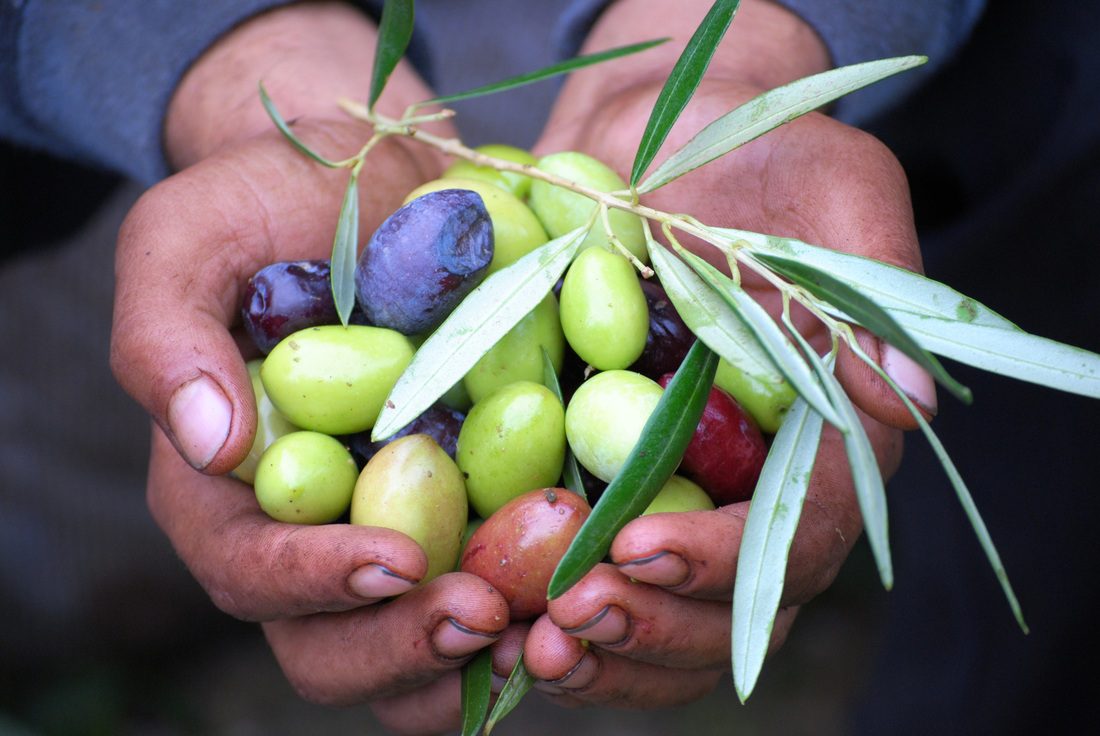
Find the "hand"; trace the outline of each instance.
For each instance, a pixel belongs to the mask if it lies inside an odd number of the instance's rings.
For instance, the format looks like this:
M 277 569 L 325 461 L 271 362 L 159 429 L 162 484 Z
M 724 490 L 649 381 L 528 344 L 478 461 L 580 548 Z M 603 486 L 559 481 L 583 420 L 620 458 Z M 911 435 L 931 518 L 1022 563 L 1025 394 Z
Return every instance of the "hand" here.
M 335 106 L 337 97 L 361 95 L 368 87 L 375 32 L 370 22 L 342 3 L 288 5 L 244 23 L 208 50 L 184 77 L 169 108 L 165 134 L 168 156 L 179 172 L 146 192 L 128 216 L 119 234 L 112 364 L 120 383 L 150 412 L 156 424 L 147 493 L 151 512 L 197 580 L 221 609 L 239 618 L 262 622 L 271 647 L 290 681 L 308 700 L 330 704 L 377 700 L 380 716 L 398 732 L 428 732 L 449 726 L 458 697 L 439 697 L 469 655 L 493 642 L 508 622 L 505 601 L 474 576 L 448 574 L 387 603 L 379 601 L 412 589 L 427 569 L 423 553 L 409 537 L 388 530 L 344 525 L 305 527 L 272 522 L 259 508 L 250 488 L 222 475 L 237 465 L 251 445 L 256 416 L 250 381 L 232 329 L 238 319 L 242 289 L 255 270 L 277 260 L 328 257 L 348 172 L 327 170 L 298 153 L 275 131 L 259 103 L 256 84 L 261 78 L 298 135 L 321 154 L 338 159 L 355 153 L 371 134 L 367 127 L 346 119 Z M 420 182 L 438 175 L 442 163 L 428 149 L 388 140 L 374 150 L 361 178 L 361 232 L 371 232 Z M 400 66 L 378 107 L 392 114 L 431 94 L 406 66 Z
M 534 624 L 524 652 L 529 668 L 562 702 L 647 707 L 693 700 L 709 691 L 729 662 L 731 592 L 747 502 L 708 512 L 654 515 L 633 521 L 618 534 L 610 551 L 614 565 L 601 565 L 550 607 L 548 616 Z M 665 211 L 690 213 L 702 222 L 788 236 L 920 270 L 920 259 L 905 177 L 893 156 L 869 135 L 819 114 L 811 114 L 767 135 L 647 196 L 645 203 Z M 827 68 L 827 55 L 819 39 L 799 19 L 771 3 L 749 1 L 743 5 L 707 76 L 665 145 L 666 156 L 709 122 L 766 89 Z M 649 111 L 680 48 L 660 48 L 592 74 L 578 73 L 566 85 L 539 146 L 540 153 L 579 149 L 603 160 L 622 173 L 629 172 Z M 827 426 L 793 548 L 772 649 L 782 643 L 798 608 L 830 585 L 860 532 L 861 521 L 840 436 Z M 902 449 L 901 431 L 916 426 L 899 400 L 870 369 L 845 350 L 838 359 L 837 375 L 859 410 L 885 478 L 895 472 Z M 587 51 L 664 34 L 685 41 L 706 9 L 654 32 L 638 25 L 648 21 L 641 1 L 621 0 L 604 14 Z M 860 344 L 929 415 L 935 413 L 935 393 L 931 378 L 898 352 L 859 330 Z M 827 331 L 806 312 L 794 314 L 799 330 L 822 352 L 828 347 Z M 775 315 L 782 305 L 776 293 L 743 271 L 745 287 Z M 723 263 L 704 244 L 681 241 L 721 267 Z M 581 638 L 596 645 L 585 651 Z

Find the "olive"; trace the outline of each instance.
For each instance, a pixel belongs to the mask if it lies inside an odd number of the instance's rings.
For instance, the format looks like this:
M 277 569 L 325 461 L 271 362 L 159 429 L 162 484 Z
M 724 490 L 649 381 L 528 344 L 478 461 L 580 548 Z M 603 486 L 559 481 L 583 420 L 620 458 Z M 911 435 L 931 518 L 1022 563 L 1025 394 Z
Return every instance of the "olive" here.
M 695 483 L 679 475 L 673 475 L 665 484 L 654 499 L 645 510 L 642 515 L 667 512 L 678 512 L 700 510 L 715 510 L 715 504 L 703 489 Z
M 346 512 L 350 504 L 358 473 L 358 469 L 348 450 L 337 440 L 320 432 L 296 431 L 277 439 L 262 455 L 256 471 L 254 488 L 260 507 L 271 517 L 280 521 L 304 524 L 323 524 L 336 520 Z
M 792 386 L 786 380 L 768 381 L 739 369 L 724 359 L 719 361 L 714 383 L 733 397 L 752 417 L 761 430 L 768 434 L 776 434 L 787 411 L 793 403 L 797 395 Z
M 235 477 L 249 484 L 254 482 L 256 469 L 263 453 L 276 439 L 299 429 L 292 424 L 276 409 L 264 390 L 260 376 L 261 359 L 248 361 L 247 366 L 250 376 L 257 409 L 257 423 L 253 443 L 247 456 L 231 473 Z
M 597 374 L 580 385 L 574 394 L 566 410 L 565 427 L 569 445 L 578 461 L 594 475 L 609 483 L 619 471 L 636 443 L 646 422 L 663 393 L 663 389 L 654 381 L 632 371 L 616 370 Z
M 541 302 L 487 352 L 466 375 L 463 382 L 469 396 L 475 403 L 507 384 L 520 380 L 542 383 L 544 374 L 543 349 L 547 352 L 556 372 L 560 372 L 563 363 L 564 342 L 557 301 L 552 294 L 548 294 Z
M 520 199 L 524 199 L 530 191 L 531 179 L 524 175 L 508 171 L 501 171 L 488 166 L 479 165 L 461 158 L 449 166 L 443 173 L 443 178 L 456 178 L 477 179 L 485 181 L 501 188 Z M 486 144 L 476 147 L 474 150 L 485 155 L 533 167 L 537 164 L 537 159 L 527 151 L 513 146 L 502 144 Z

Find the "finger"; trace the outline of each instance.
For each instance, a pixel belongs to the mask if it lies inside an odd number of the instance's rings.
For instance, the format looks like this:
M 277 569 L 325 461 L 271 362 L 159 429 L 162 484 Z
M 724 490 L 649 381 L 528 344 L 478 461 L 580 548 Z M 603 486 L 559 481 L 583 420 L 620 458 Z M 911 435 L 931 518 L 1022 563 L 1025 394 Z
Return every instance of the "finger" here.
M 438 679 L 408 693 L 372 701 L 369 706 L 374 714 L 389 733 L 405 736 L 416 736 L 449 732 L 458 729 L 462 718 L 461 693 L 461 673 L 453 670 Z
M 206 160 L 156 185 L 139 200 L 120 229 L 116 258 L 117 279 L 111 360 L 118 381 L 153 417 L 192 466 L 215 475 L 234 468 L 250 447 L 255 420 L 253 395 L 247 372 L 228 329 L 238 318 L 243 287 L 256 270 L 277 260 L 327 257 L 348 173 L 318 167 L 275 136 L 263 136 L 236 150 Z M 361 224 L 368 229 L 399 205 L 402 197 L 422 179 L 412 157 L 401 155 L 402 146 L 379 147 L 374 163 L 391 173 L 384 186 L 363 187 Z M 361 126 L 334 127 L 323 148 L 339 150 L 366 134 Z
M 508 624 L 507 601 L 481 578 L 464 573 L 449 573 L 386 603 L 340 613 L 316 615 L 268 622 L 264 626 L 266 636 L 288 680 L 306 700 L 327 705 L 344 705 L 392 696 L 422 686 L 460 668 L 473 654 L 496 641 Z
M 710 511 L 657 514 L 633 520 L 616 536 L 609 553 L 625 576 L 661 587 L 681 595 L 704 599 L 730 600 L 748 503 L 737 503 Z M 831 584 L 861 530 L 861 520 L 842 439 L 832 427 L 825 427 L 797 532 L 790 549 L 782 605 L 805 603 Z M 901 433 L 869 420 L 864 422 L 884 475 L 890 476 L 901 458 Z
M 633 582 L 612 565 L 600 564 L 565 594 L 549 603 L 548 615 L 554 624 L 573 637 L 591 642 L 602 650 L 635 660 L 676 668 L 723 668 L 728 662 L 730 647 L 730 605 L 724 602 L 700 600 L 676 595 L 650 585 Z
M 518 622 L 510 625 L 492 646 L 492 690 L 494 694 L 499 694 L 510 676 L 522 652 L 531 627 L 529 622 Z
M 585 648 L 581 641 L 562 632 L 546 615 L 534 622 L 523 653 L 530 673 L 536 678 L 535 687 L 562 705 L 608 705 L 625 708 L 659 708 L 691 702 L 711 692 L 724 674 L 719 670 L 674 670 L 621 657 L 609 652 Z
M 876 371 L 843 342 L 836 366 L 837 377 L 854 403 L 877 420 L 889 426 L 904 430 L 915 430 L 918 426 L 917 422 L 894 391 Z M 938 410 L 936 385 L 930 375 L 910 357 L 893 346 L 875 337 L 862 328 L 855 328 L 857 341 L 863 353 L 882 368 L 921 412 L 926 421 L 932 419 Z
M 147 499 L 152 515 L 170 539 L 179 555 L 219 609 L 244 620 L 266 620 L 318 612 L 349 610 L 411 589 L 428 569 L 422 548 L 406 535 L 387 529 L 339 524 L 311 526 L 274 522 L 259 507 L 250 487 L 232 478 L 205 476 L 184 463 L 159 429 L 154 428 Z

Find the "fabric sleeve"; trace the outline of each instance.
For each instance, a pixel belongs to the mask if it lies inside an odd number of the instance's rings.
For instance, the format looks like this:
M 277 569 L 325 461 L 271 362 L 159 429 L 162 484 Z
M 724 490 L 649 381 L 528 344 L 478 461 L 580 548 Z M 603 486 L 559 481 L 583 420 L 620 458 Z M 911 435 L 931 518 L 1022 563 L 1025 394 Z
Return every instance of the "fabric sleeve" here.
M 775 0 L 804 19 L 823 39 L 836 67 L 883 58 L 913 54 L 927 55 L 929 61 L 922 67 L 879 82 L 840 100 L 834 110 L 834 116 L 849 123 L 858 124 L 865 122 L 899 102 L 934 74 L 966 41 L 985 8 L 986 0 L 930 0 L 921 3 L 901 2 L 891 0 Z

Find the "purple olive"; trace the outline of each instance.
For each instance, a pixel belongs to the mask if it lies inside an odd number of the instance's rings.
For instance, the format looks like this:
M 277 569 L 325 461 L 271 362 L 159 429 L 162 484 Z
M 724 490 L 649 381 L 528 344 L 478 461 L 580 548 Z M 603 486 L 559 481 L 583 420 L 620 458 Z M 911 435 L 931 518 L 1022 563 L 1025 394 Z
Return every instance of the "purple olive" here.
M 629 369 L 655 380 L 665 373 L 673 372 L 679 367 L 695 340 L 695 336 L 684 323 L 662 287 L 653 280 L 640 280 L 648 304 L 650 323 L 645 347 L 642 354 Z
M 331 290 L 329 260 L 301 260 L 274 263 L 259 270 L 249 281 L 246 287 L 242 307 L 242 316 L 245 328 L 257 347 L 266 355 L 282 339 L 293 332 L 310 327 L 337 323 L 338 319 Z
M 343 438 L 361 467 L 386 445 L 402 437 L 413 434 L 427 434 L 454 460 L 456 453 L 458 435 L 465 417 L 463 413 L 439 402 L 425 411 L 401 430 L 385 440 L 372 443 L 369 431 L 348 435 Z

